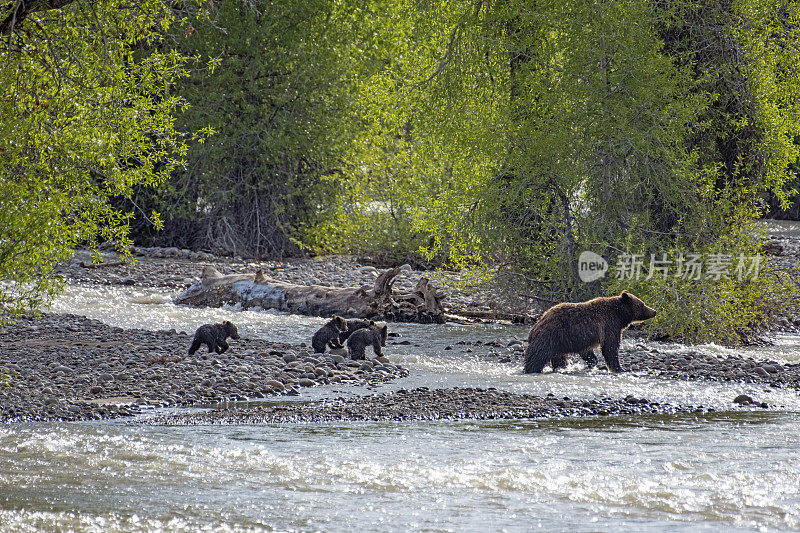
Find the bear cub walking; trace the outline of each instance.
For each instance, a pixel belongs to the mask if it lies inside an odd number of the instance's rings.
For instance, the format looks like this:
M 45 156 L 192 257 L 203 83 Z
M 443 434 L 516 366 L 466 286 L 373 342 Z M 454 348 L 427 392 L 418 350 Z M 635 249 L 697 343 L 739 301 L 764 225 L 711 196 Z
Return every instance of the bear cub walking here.
M 233 339 L 240 339 L 236 326 L 228 320 L 220 324 L 206 324 L 201 326 L 197 329 L 191 346 L 189 349 L 189 355 L 193 355 L 202 344 L 206 344 L 210 352 L 223 353 L 229 348 L 226 338 L 230 337 Z
M 324 353 L 329 344 L 332 348 L 341 347 L 341 344 L 338 344 L 338 340 L 341 333 L 347 330 L 347 321 L 343 318 L 339 316 L 335 316 L 312 335 L 312 347 L 316 353 Z
M 387 325 L 380 327 L 374 324 L 366 328 L 359 329 L 350 335 L 347 341 L 347 345 L 350 358 L 355 360 L 359 359 L 361 360 L 366 359 L 365 350 L 367 346 L 371 345 L 376 356 L 382 356 L 381 346 L 386 346 L 386 342 L 388 335 L 388 329 Z
M 553 370 L 567 367 L 567 354 L 578 353 L 590 368 L 596 365 L 597 361 L 594 349 L 599 347 L 609 369 L 614 372 L 623 372 L 619 360 L 619 349 L 622 331 L 632 323 L 653 318 L 657 313 L 638 298 L 624 290 L 619 296 L 597 298 L 581 303 L 561 303 L 547 310 L 531 329 L 525 354 L 525 373 L 540 373 L 547 363 L 551 363 Z

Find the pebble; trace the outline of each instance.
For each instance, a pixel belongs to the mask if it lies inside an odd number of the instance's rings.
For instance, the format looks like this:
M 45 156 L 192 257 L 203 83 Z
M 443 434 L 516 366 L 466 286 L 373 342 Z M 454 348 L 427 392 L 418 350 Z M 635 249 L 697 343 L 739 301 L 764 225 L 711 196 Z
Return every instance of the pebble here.
M 266 384 L 274 389 L 275 389 L 282 392 L 286 389 L 285 384 L 280 381 L 272 379 L 266 382 Z

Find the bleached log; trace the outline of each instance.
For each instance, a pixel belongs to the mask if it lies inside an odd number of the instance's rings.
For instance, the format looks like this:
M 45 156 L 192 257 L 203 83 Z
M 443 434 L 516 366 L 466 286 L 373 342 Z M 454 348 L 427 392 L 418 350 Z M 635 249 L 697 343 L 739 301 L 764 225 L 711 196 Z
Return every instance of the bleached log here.
M 390 320 L 403 322 L 444 323 L 444 311 L 441 304 L 441 297 L 427 279 L 422 278 L 411 293 L 395 292 L 392 286 L 395 278 L 401 271 L 399 267 L 385 271 L 378 276 L 373 287 L 368 286 L 339 288 L 316 285 L 300 285 L 279 281 L 265 276 L 261 270 L 253 274 L 222 275 L 214 267 L 206 266 L 203 271 L 201 280 L 176 297 L 175 303 L 186 305 L 216 307 L 239 304 L 244 308 L 274 309 L 291 313 L 319 316 L 339 315 L 348 318 L 366 318 L 376 320 Z

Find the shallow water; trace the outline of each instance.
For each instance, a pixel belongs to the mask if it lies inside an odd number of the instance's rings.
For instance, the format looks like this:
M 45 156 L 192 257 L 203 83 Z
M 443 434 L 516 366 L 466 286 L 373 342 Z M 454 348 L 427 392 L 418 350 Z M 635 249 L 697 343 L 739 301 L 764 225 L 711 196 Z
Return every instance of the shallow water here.
M 409 368 L 411 375 L 382 389 L 421 386 L 492 386 L 513 391 L 576 397 L 633 395 L 655 400 L 716 407 L 720 412 L 702 415 L 619 417 L 548 421 L 371 423 L 189 427 L 128 426 L 121 422 L 0 425 L 0 527 L 4 530 L 86 530 L 90 531 L 185 530 L 465 531 L 478 530 L 608 531 L 800 530 L 800 399 L 797 394 L 754 387 L 650 379 L 632 374 L 615 376 L 574 366 L 566 373 L 523 375 L 519 368 L 485 359 L 491 346 L 469 346 L 474 352 L 466 355 L 456 342 L 525 339 L 527 327 L 392 324 L 390 328 L 412 344 L 387 346 L 385 354 Z M 109 287 L 72 287 L 54 305 L 53 311 L 83 314 L 117 326 L 192 331 L 201 323 L 231 318 L 244 336 L 259 336 L 282 342 L 307 342 L 324 319 L 228 309 L 193 309 L 171 305 L 168 294 Z M 778 346 L 747 351 L 753 356 L 796 362 L 800 337 L 783 336 Z M 768 411 L 733 410 L 731 399 L 742 392 L 782 408 Z M 303 390 L 305 398 L 329 394 L 327 387 Z M 335 395 L 364 392 L 339 386 Z M 713 345 L 700 350 L 726 351 Z

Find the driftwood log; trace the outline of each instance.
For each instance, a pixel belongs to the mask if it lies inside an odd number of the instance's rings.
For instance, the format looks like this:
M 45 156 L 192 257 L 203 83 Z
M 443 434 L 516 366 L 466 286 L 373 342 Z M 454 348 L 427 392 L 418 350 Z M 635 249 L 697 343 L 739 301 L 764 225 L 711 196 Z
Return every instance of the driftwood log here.
M 212 266 L 206 266 L 203 271 L 201 281 L 194 284 L 175 298 L 175 303 L 196 306 L 220 307 L 225 304 L 241 304 L 243 309 L 258 307 L 305 315 L 326 316 L 338 315 L 347 318 L 361 318 L 407 322 L 430 323 L 444 323 L 445 317 L 440 296 L 427 278 L 422 277 L 410 292 L 396 292 L 392 286 L 396 276 L 402 271 L 397 267 L 380 273 L 373 286 L 338 288 L 315 285 L 297 285 L 265 277 L 261 269 L 254 274 L 223 275 Z

